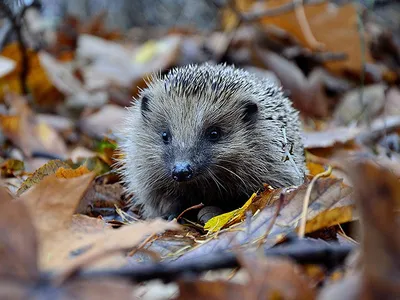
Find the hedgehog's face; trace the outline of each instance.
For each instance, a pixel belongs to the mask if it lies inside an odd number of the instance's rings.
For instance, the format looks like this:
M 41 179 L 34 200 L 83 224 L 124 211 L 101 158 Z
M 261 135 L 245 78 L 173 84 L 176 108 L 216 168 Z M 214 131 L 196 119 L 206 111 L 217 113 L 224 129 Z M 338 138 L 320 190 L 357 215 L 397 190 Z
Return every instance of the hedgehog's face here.
M 144 126 L 152 136 L 151 141 L 152 145 L 146 146 L 159 150 L 157 163 L 153 154 L 153 163 L 159 164 L 158 172 L 165 173 L 162 177 L 166 180 L 185 184 L 193 182 L 227 180 L 233 177 L 238 177 L 235 170 L 231 169 L 240 164 L 237 161 L 243 159 L 248 155 L 249 145 L 254 138 L 254 130 L 249 129 L 255 127 L 258 117 L 258 106 L 254 101 L 235 98 L 211 101 L 192 96 L 185 97 L 175 95 L 168 97 L 166 95 L 158 98 L 153 94 L 143 95 L 140 104 L 141 116 Z

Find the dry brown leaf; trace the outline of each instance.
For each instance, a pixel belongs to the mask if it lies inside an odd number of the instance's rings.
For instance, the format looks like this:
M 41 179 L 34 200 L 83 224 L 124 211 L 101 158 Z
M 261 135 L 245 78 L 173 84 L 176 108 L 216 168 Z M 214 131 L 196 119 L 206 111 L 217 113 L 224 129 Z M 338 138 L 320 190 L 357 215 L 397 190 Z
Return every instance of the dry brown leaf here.
M 3 56 L 0 56 L 0 78 L 6 75 L 15 69 L 16 64 L 15 61 L 12 60 Z
M 107 298 L 132 299 L 133 287 L 130 283 L 123 279 L 106 278 L 91 280 L 72 280 L 67 282 L 62 286 L 50 286 L 51 282 L 42 282 L 37 263 L 38 249 L 36 237 L 35 227 L 32 222 L 30 214 L 24 203 L 17 201 L 12 202 L 8 201 L 0 201 L 0 212 L 3 214 L 0 218 L 0 243 L 2 251 L 0 251 L 0 299 L 13 299 L 52 298 L 56 295 L 60 298 L 65 299 L 92 299 Z M 81 231 L 83 226 L 88 224 L 81 221 L 79 227 Z
M 19 160 L 13 159 L 8 159 L 3 162 L 0 164 L 1 172 L 2 177 L 15 176 L 18 174 L 21 175 L 21 174 L 24 170 L 25 166 L 24 167 L 24 162 Z
M 139 221 L 133 224 L 124 226 L 118 229 L 107 230 L 100 236 L 86 237 L 85 244 L 91 247 L 86 251 L 75 259 L 68 262 L 63 266 L 62 274 L 61 277 L 67 276 L 83 266 L 90 264 L 100 258 L 105 257 L 106 254 L 111 254 L 120 252 L 122 250 L 130 249 L 136 246 L 143 241 L 145 237 L 150 236 L 164 232 L 166 230 L 178 229 L 179 227 L 177 223 L 169 222 L 159 219 L 142 222 Z
M 29 69 L 27 80 L 27 84 L 30 91 L 31 92 L 36 103 L 46 107 L 54 108 L 55 102 L 62 100 L 62 96 L 59 91 L 55 88 L 49 80 L 46 73 L 40 63 L 37 53 L 30 49 L 28 49 Z M 20 78 L 20 74 L 22 71 L 22 64 L 20 51 L 17 43 L 12 43 L 4 48 L 1 54 L 7 58 L 12 59 L 16 64 L 15 70 L 0 78 L 0 99 L 2 99 L 7 91 L 21 94 Z
M 188 299 L 197 300 L 201 300 L 205 299 L 216 300 L 230 299 L 234 300 L 245 299 L 258 299 L 254 297 L 254 291 L 242 285 L 237 284 L 226 281 L 217 280 L 213 281 L 204 281 L 200 280 L 194 281 L 185 280 L 187 281 L 179 281 L 179 296 L 175 299 L 180 300 L 184 300 Z
M 217 233 L 218 239 L 209 239 L 179 258 L 183 260 L 189 259 L 203 255 L 207 255 L 216 251 L 227 250 L 239 244 L 244 245 L 256 245 L 261 239 L 265 237 L 266 231 L 270 224 L 276 214 L 278 202 L 282 189 L 278 189 L 270 193 L 261 194 L 261 197 L 266 197 L 266 199 L 255 200 L 257 204 L 260 200 L 263 205 L 269 204 L 250 220 L 246 219 L 243 223 L 230 229 Z M 341 179 L 331 178 L 320 178 L 315 182 L 310 195 L 309 204 L 306 217 L 310 225 L 306 226 L 306 233 L 330 226 L 336 221 L 343 222 L 349 222 L 355 218 L 353 211 L 351 198 L 348 198 L 350 192 L 350 188 L 344 185 Z M 309 183 L 305 183 L 299 187 L 286 190 L 283 203 L 278 215 L 265 240 L 264 247 L 271 247 L 281 240 L 289 233 L 296 230 L 299 226 L 302 215 L 303 203 Z M 348 207 L 344 216 L 338 216 L 335 211 L 329 211 L 337 207 Z
M 316 148 L 325 148 L 332 147 L 339 144 L 345 144 L 353 140 L 356 136 L 362 132 L 362 129 L 357 127 L 338 127 L 334 128 L 320 131 L 309 132 L 305 131 L 303 133 L 303 139 L 305 148 L 309 149 Z
M 284 88 L 290 91 L 290 98 L 292 99 L 294 106 L 306 115 L 318 117 L 327 117 L 328 113 L 328 107 L 329 103 L 324 95 L 323 88 L 323 79 L 318 70 L 310 75 L 310 78 L 306 78 L 304 74 L 296 64 L 277 54 L 271 51 L 255 46 L 254 49 L 254 54 L 262 65 L 275 73 Z
M 326 63 L 326 67 L 333 72 L 343 73 L 347 71 L 359 74 L 361 73 L 362 59 L 362 54 L 361 43 L 359 42 L 361 33 L 358 30 L 358 23 L 357 9 L 354 4 L 350 4 L 334 7 L 328 2 L 310 5 L 304 5 L 305 14 L 312 33 L 318 42 L 323 43 L 325 51 L 336 53 L 346 53 L 347 59 L 343 61 L 332 61 Z M 294 36 L 305 46 L 311 49 L 313 48 L 304 36 L 300 25 L 294 11 L 280 14 L 276 16 L 265 17 L 260 20 L 264 25 L 274 25 L 285 30 Z M 271 0 L 264 2 L 264 7 L 272 8 L 287 4 L 291 0 Z M 373 61 L 367 48 L 365 61 L 369 62 Z
M 363 121 L 365 122 L 377 116 L 382 112 L 386 102 L 385 91 L 388 88 L 383 84 L 376 84 L 370 86 L 364 87 L 361 95 L 361 90 L 359 89 L 352 90 L 345 94 L 341 102 L 337 107 L 334 113 L 334 123 L 340 125 L 346 125 L 352 122 L 359 121 Z M 362 97 L 362 100 L 359 98 Z
M 398 217 L 397 211 L 399 206 L 400 198 L 399 177 L 394 174 L 389 170 L 383 168 L 372 161 L 358 161 L 353 167 L 353 180 L 362 219 L 363 235 L 362 246 L 363 272 L 362 299 L 374 299 L 378 298 L 391 299 L 396 299 L 400 297 L 400 292 L 399 277 L 395 275 L 400 273 L 400 268 L 398 263 L 400 258 L 400 245 Z
M 33 219 L 40 238 L 46 238 L 46 235 L 50 235 L 58 230 L 68 228 L 72 220 L 72 216 L 76 209 L 80 200 L 94 178 L 94 174 L 90 173 L 78 177 L 67 179 L 59 178 L 55 175 L 49 175 L 45 177 L 36 185 L 19 197 L 19 201 L 24 202 L 28 207 Z
M 258 258 L 247 256 L 242 256 L 239 258 L 241 266 L 245 268 L 251 277 L 250 282 L 252 289 L 256 289 L 255 294 L 256 295 L 264 294 L 266 299 L 272 299 L 276 297 L 282 299 L 315 299 L 315 292 L 311 287 L 311 280 L 305 276 L 297 265 L 289 260 L 276 258 Z M 259 299 L 258 297 L 253 299 Z
M 183 280 L 179 281 L 180 295 L 175 299 L 213 299 L 217 300 L 230 299 L 289 299 L 315 299 L 315 292 L 311 289 L 309 280 L 308 282 L 297 266 L 289 261 L 281 259 L 271 259 L 265 260 L 246 257 L 240 257 L 241 265 L 246 269 L 250 276 L 250 280 L 245 284 L 240 284 L 219 280 L 210 281 L 198 280 Z
M 111 104 L 107 104 L 98 111 L 88 116 L 83 117 L 80 122 L 80 127 L 83 132 L 90 136 L 99 138 L 103 138 L 107 134 L 113 131 L 122 126 L 122 122 L 126 116 L 126 110 L 122 107 L 115 105 Z
M 59 160 L 52 160 L 47 163 L 38 169 L 22 183 L 20 187 L 17 192 L 17 196 L 21 195 L 23 193 L 27 190 L 34 185 L 38 183 L 45 177 L 48 175 L 56 173 L 57 170 L 61 167 L 65 168 L 69 168 L 69 165 Z
M 26 99 L 15 94 L 10 94 L 8 100 L 11 106 L 9 115 L 0 115 L 0 125 L 2 128 L 4 135 L 23 151 L 26 156 L 30 157 L 33 152 L 40 152 L 51 153 L 61 157 L 65 156 L 66 152 L 66 146 L 64 141 L 55 130 L 43 123 L 38 122 L 33 112 L 28 105 Z
M 125 201 L 123 201 L 124 189 L 120 182 L 109 183 L 107 182 L 103 182 L 99 180 L 102 177 L 98 177 L 92 184 L 85 194 L 78 207 L 76 213 L 86 214 L 93 217 L 100 215 L 104 218 L 109 219 L 110 215 L 115 218 L 119 217 L 116 211 L 116 207 L 122 209 L 123 209 L 129 204 Z
M 65 293 L 63 296 L 69 299 L 109 299 L 130 300 L 134 300 L 138 298 L 133 297 L 134 287 L 128 280 L 121 278 L 97 278 L 95 279 L 79 280 L 75 280 L 68 282 L 62 286 L 62 292 Z
M 0 282 L 18 280 L 24 280 L 28 281 L 38 279 L 38 268 L 36 259 L 38 253 L 35 229 L 32 225 L 31 218 L 27 209 L 23 203 L 17 202 L 12 202 L 2 197 L 0 200 L 0 210 L 1 214 L 0 221 Z M 1 194 L 8 194 L 2 187 Z M 4 288 L 0 286 L 0 291 Z

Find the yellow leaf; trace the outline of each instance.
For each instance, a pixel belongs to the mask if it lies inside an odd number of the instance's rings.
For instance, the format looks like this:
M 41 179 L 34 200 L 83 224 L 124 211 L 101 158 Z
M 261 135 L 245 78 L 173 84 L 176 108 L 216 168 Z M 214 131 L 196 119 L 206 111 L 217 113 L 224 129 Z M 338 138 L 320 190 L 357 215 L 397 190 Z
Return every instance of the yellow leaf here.
M 307 161 L 307 169 L 309 170 L 309 174 L 312 176 L 316 176 L 316 175 L 321 173 L 325 171 L 325 167 L 323 165 L 313 162 Z
M 18 134 L 18 133 L 20 129 L 20 122 L 21 116 L 14 116 L 0 115 L 0 125 L 4 133 L 5 132 L 7 134 L 14 135 Z
M 227 213 L 216 216 L 212 218 L 205 224 L 204 229 L 210 232 L 216 232 L 220 230 L 225 227 L 229 226 L 235 223 L 237 223 L 241 221 L 245 218 L 245 214 L 247 210 L 248 210 L 254 199 L 257 195 L 258 194 L 254 193 L 253 194 L 245 204 L 240 208 Z
M 83 165 L 76 169 L 73 169 L 61 167 L 58 170 L 57 168 L 56 174 L 55 172 L 57 178 L 65 178 L 65 179 L 77 177 L 78 177 L 91 172 L 87 169 L 87 167 Z
M 158 46 L 156 42 L 152 40 L 149 41 L 144 44 L 144 45 L 139 48 L 137 53 L 134 59 L 135 62 L 140 63 L 145 63 L 151 60 L 153 56 L 157 53 L 157 46 Z
M 62 99 L 63 95 L 54 87 L 40 63 L 37 52 L 31 49 L 27 49 L 28 62 L 29 66 L 27 78 L 27 85 L 29 90 L 36 102 L 42 105 L 54 106 L 55 101 Z M 17 43 L 11 43 L 2 50 L 1 55 L 15 62 L 15 68 L 6 75 L 0 78 L 0 99 L 2 99 L 6 93 L 11 92 L 21 94 L 20 77 L 23 67 L 21 55 Z
M 352 205 L 338 207 L 328 210 L 322 212 L 312 219 L 306 222 L 305 233 L 313 232 L 320 229 L 325 228 L 339 224 L 348 222 L 354 220 L 354 216 L 353 214 L 354 208 Z

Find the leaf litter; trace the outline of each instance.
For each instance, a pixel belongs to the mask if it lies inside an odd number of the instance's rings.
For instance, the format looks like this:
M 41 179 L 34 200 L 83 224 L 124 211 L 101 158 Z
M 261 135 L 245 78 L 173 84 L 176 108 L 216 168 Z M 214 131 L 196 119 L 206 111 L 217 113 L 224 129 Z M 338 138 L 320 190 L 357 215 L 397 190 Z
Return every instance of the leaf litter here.
M 397 62 L 391 57 L 400 53 L 392 35 L 366 17 L 363 30 L 357 29 L 358 9 L 354 4 L 304 3 L 296 8 L 290 1 L 232 1 L 221 9 L 221 30 L 206 35 L 198 31 L 161 31 L 137 29 L 142 35 L 135 42 L 124 39 L 121 32 L 108 30 L 104 24 L 105 14 L 100 14 L 85 23 L 68 15 L 54 32 L 56 43 L 47 42 L 37 52 L 26 48 L 29 67 L 26 78 L 29 94 L 23 95 L 21 80 L 25 67 L 17 42 L 11 42 L 2 49 L 0 59 L 0 112 L 2 181 L 0 208 L 0 298 L 50 297 L 54 295 L 67 298 L 111 298 L 134 299 L 139 293 L 151 295 L 150 284 L 146 283 L 139 288 L 127 280 L 140 281 L 161 278 L 176 283 L 168 295 L 177 299 L 256 299 L 263 298 L 298 299 L 373 298 L 380 294 L 389 298 L 398 296 L 396 262 L 399 253 L 395 218 L 398 208 L 397 183 L 400 172 L 399 103 Z M 141 220 L 140 212 L 132 205 L 131 195 L 126 195 L 114 166 L 118 138 L 114 132 L 124 115 L 124 109 L 145 85 L 150 74 L 180 65 L 208 60 L 233 62 L 260 76 L 269 76 L 281 84 L 301 113 L 309 172 L 306 182 L 302 186 L 276 189 L 266 186 L 253 194 L 241 208 L 212 218 L 204 225 L 188 221 L 183 213 L 180 226 L 174 222 Z M 249 275 L 238 282 L 223 274 L 218 280 L 207 279 L 205 271 L 231 267 Z M 349 253 L 363 253 L 358 266 L 350 266 L 342 260 Z M 369 47 L 362 49 L 358 42 L 363 36 Z M 377 41 L 384 42 L 391 47 L 382 49 Z M 161 297 L 169 293 L 161 286 Z

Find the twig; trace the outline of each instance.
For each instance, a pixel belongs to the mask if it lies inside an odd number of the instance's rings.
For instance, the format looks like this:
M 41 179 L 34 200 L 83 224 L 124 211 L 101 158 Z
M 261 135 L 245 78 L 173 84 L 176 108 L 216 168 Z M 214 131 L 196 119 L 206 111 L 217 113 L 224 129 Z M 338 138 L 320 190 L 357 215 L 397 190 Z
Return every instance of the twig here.
M 304 238 L 307 218 L 307 214 L 311 193 L 313 186 L 318 179 L 322 177 L 328 176 L 332 173 L 332 168 L 329 166 L 327 170 L 323 172 L 316 175 L 311 181 L 307 188 L 303 203 L 303 208 L 302 213 L 300 226 L 298 236 L 300 238 Z
M 270 232 L 272 229 L 274 224 L 275 224 L 277 217 L 278 217 L 284 201 L 285 199 L 286 192 L 286 188 L 281 191 L 276 209 L 276 210 L 271 220 L 268 225 L 268 226 L 264 235 L 259 241 L 258 247 L 262 246 L 265 242 L 268 237 Z
M 236 255 L 230 251 L 226 253 L 210 254 L 188 260 L 180 260 L 169 262 L 136 265 L 135 267 L 118 269 L 104 270 L 95 270 L 81 271 L 75 274 L 76 277 L 89 279 L 119 276 L 137 282 L 141 282 L 154 279 L 162 279 L 166 281 L 171 281 L 182 277 L 186 274 L 199 274 L 206 271 L 230 268 L 235 268 L 240 266 Z M 352 245 L 343 245 L 314 241 L 310 244 L 306 243 L 302 245 L 295 243 L 282 247 L 266 249 L 264 253 L 267 257 L 271 256 L 288 257 L 300 264 L 319 264 L 326 265 L 331 267 L 338 263 L 342 263 L 345 258 L 356 246 Z M 48 274 L 47 279 L 51 278 L 53 274 Z
M 22 17 L 26 10 L 23 10 L 21 14 L 14 15 L 13 13 L 4 0 L 0 0 L 0 10 L 3 11 L 6 17 L 10 22 L 15 33 L 18 41 L 18 45 L 21 57 L 21 61 L 22 67 L 20 74 L 19 73 L 21 91 L 24 95 L 28 94 L 27 78 L 29 70 L 29 60 L 27 52 L 27 48 L 24 40 L 22 36 Z
M 186 209 L 176 218 L 177 220 L 177 221 L 188 211 L 201 208 L 204 207 L 204 204 L 202 203 L 195 205 Z
M 247 13 L 243 13 L 241 14 L 241 18 L 246 22 L 250 22 L 255 21 L 264 17 L 266 17 L 277 16 L 294 10 L 298 4 L 297 1 L 293 1 L 278 7 L 272 8 L 268 8 L 264 10 L 253 12 Z M 307 4 L 311 5 L 320 4 L 328 1 L 324 0 L 303 0 L 301 4 Z
M 139 246 L 136 247 L 135 246 L 133 250 L 129 252 L 127 256 L 131 256 L 130 257 L 134 255 L 135 253 L 141 249 L 157 235 L 155 234 L 153 234 L 151 235 L 144 240 Z
M 305 39 L 312 49 L 322 50 L 325 46 L 325 45 L 317 41 L 313 34 L 304 11 L 304 0 L 294 0 L 295 8 L 294 7 L 295 14 L 301 30 Z

